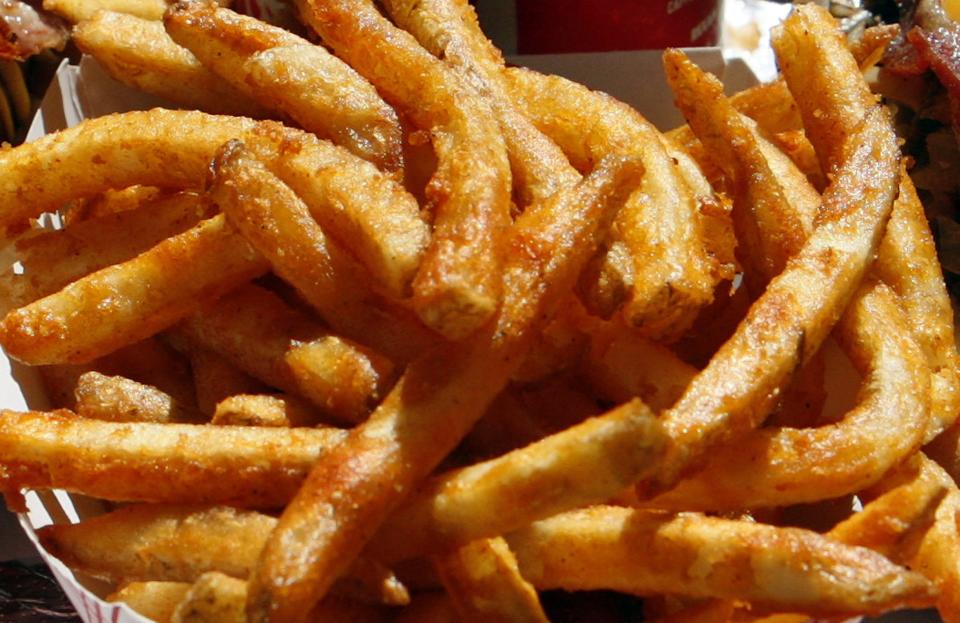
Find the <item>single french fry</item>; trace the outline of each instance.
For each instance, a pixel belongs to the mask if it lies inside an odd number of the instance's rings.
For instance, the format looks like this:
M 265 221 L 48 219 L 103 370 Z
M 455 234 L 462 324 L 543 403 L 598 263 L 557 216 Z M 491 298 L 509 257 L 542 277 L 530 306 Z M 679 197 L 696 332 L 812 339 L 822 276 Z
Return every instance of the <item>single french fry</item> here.
M 114 264 L 131 259 L 167 238 L 179 234 L 195 225 L 203 218 L 214 216 L 195 193 L 177 193 L 171 195 L 147 198 L 135 209 L 73 223 L 62 230 L 31 232 L 16 240 L 14 244 L 21 270 L 9 268 L 0 275 L 0 286 L 6 310 L 25 305 L 59 290 L 81 277 Z
M 44 9 L 60 16 L 75 24 L 92 19 L 101 11 L 106 11 L 132 15 L 147 20 L 159 21 L 169 5 L 165 0 L 44 0 L 43 5 Z
M 859 129 L 856 144 L 825 195 L 815 232 L 750 309 L 745 320 L 690 384 L 678 403 L 663 414 L 663 422 L 676 442 L 665 469 L 652 480 L 654 487 L 671 488 L 687 470 L 695 469 L 706 451 L 713 444 L 736 437 L 759 425 L 775 406 L 776 393 L 796 367 L 807 361 L 830 331 L 865 274 L 876 251 L 893 202 L 898 182 L 899 154 L 892 127 L 880 108 L 871 112 Z
M 171 582 L 151 581 L 149 582 L 130 582 L 123 585 L 116 591 L 106 597 L 106 601 L 113 602 L 123 602 L 138 613 L 157 623 L 169 623 L 176 607 L 183 599 L 190 587 L 190 583 L 180 582 Z
M 174 398 L 158 389 L 120 376 L 107 376 L 91 370 L 79 376 L 75 391 L 76 412 L 83 417 L 115 422 L 196 423 L 202 419 L 196 411 L 178 403 Z
M 197 310 L 205 299 L 212 299 L 267 271 L 269 266 L 264 258 L 246 243 L 227 223 L 222 214 L 202 222 L 183 233 L 167 239 L 135 258 L 85 276 L 60 291 L 8 313 L 0 325 L 0 340 L 9 356 L 31 364 L 82 363 L 155 334 Z
M 886 472 L 917 451 L 923 441 L 930 415 L 930 372 L 891 290 L 884 285 L 866 282 L 855 296 L 837 327 L 847 351 L 865 377 L 857 406 L 845 415 L 843 421 L 814 428 L 766 427 L 741 436 L 736 442 L 711 451 L 702 471 L 650 502 L 651 507 L 679 510 L 729 510 L 787 505 L 838 497 L 874 485 Z
M 799 611 L 822 615 L 880 612 L 899 607 L 927 607 L 936 597 L 936 590 L 923 576 L 896 565 L 868 549 L 842 545 L 816 533 L 796 528 L 782 528 L 751 522 L 721 519 L 690 513 L 672 515 L 613 507 L 595 507 L 561 514 L 506 536 L 523 575 L 540 590 L 558 588 L 573 590 L 611 589 L 642 595 L 657 593 L 679 593 L 695 597 L 718 597 L 745 601 L 777 611 Z
M 243 394 L 258 394 L 268 390 L 265 385 L 226 361 L 223 357 L 202 347 L 190 347 L 188 352 L 198 408 L 201 413 L 210 416 L 214 416 L 217 405 L 227 397 Z M 173 336 L 174 341 L 179 337 L 174 330 Z
M 276 110 L 293 119 L 306 130 L 342 146 L 386 171 L 398 171 L 403 167 L 401 129 L 396 113 L 379 96 L 374 88 L 345 63 L 324 49 L 288 31 L 214 5 L 196 2 L 175 4 L 165 16 L 164 25 L 173 40 L 193 53 L 201 63 L 239 91 L 269 110 Z
M 270 118 L 270 110 L 207 69 L 187 50 L 177 45 L 165 32 L 158 16 L 145 17 L 110 10 L 97 12 L 78 23 L 73 30 L 73 40 L 81 51 L 94 57 L 113 78 L 129 86 L 162 98 L 187 109 L 195 109 L 217 114 L 228 114 L 259 118 Z M 87 0 L 52 0 L 68 11 L 72 8 L 63 5 Z
M 109 500 L 231 504 L 239 506 L 270 508 L 281 506 L 291 498 L 318 457 L 344 439 L 347 432 L 336 429 L 289 429 L 177 424 L 119 423 L 84 419 L 65 411 L 16 413 L 4 410 L 0 416 L 0 491 L 17 491 L 22 488 L 59 488 Z
M 602 229 L 624 195 L 638 182 L 638 163 L 608 160 L 571 193 L 560 193 L 551 200 L 528 208 L 515 223 L 509 243 L 516 248 L 503 276 L 507 294 L 496 322 L 468 343 L 444 347 L 412 363 L 392 391 L 365 423 L 355 429 L 331 459 L 319 462 L 295 500 L 286 509 L 251 578 L 248 614 L 254 621 L 293 621 L 322 596 L 401 500 L 452 450 L 507 382 L 534 334 L 569 290 L 585 260 L 593 253 Z M 292 539 L 303 544 L 297 557 L 286 545 Z M 317 521 L 318 513 L 335 521 Z
M 361 420 L 380 399 L 393 379 L 393 366 L 387 359 L 366 348 L 332 334 L 312 319 L 285 304 L 278 296 L 259 286 L 247 284 L 208 304 L 179 324 L 175 330 L 191 343 L 216 352 L 247 373 L 271 386 L 302 396 L 331 416 L 350 423 Z
M 506 150 L 496 122 L 485 102 L 465 88 L 450 69 L 416 43 L 411 35 L 393 26 L 377 9 L 372 0 L 339 0 L 324 2 L 302 0 L 297 3 L 301 16 L 339 56 L 377 87 L 389 102 L 407 112 L 417 128 L 429 132 L 439 164 L 426 190 L 434 215 L 433 236 L 413 284 L 415 308 L 425 323 L 451 339 L 462 339 L 493 318 L 501 298 L 501 252 L 510 217 L 510 177 Z
M 375 558 L 386 560 L 399 560 L 413 555 L 444 550 L 485 537 L 495 536 L 564 510 L 608 500 L 637 480 L 665 451 L 664 439 L 653 414 L 637 399 L 630 403 L 495 459 L 443 474 L 428 481 L 395 514 L 369 545 Z
M 541 606 L 536 590 L 520 575 L 515 558 L 504 540 L 499 537 L 474 541 L 454 551 L 434 557 L 434 563 L 462 621 L 478 623 L 488 621 L 504 623 L 547 623 L 548 619 Z

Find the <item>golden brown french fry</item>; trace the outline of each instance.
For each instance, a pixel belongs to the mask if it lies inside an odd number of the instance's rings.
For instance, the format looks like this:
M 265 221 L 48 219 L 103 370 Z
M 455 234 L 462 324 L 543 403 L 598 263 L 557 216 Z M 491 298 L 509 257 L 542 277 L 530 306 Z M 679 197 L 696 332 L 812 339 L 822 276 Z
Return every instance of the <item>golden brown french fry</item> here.
M 315 426 L 322 421 L 316 409 L 292 396 L 263 394 L 239 394 L 225 397 L 216 406 L 211 423 L 218 425 L 263 426 L 299 427 L 306 426 Z
M 723 86 L 715 77 L 702 71 L 681 51 L 673 49 L 664 52 L 663 59 L 668 81 L 675 96 L 675 101 L 716 166 L 723 170 L 733 189 L 733 221 L 738 239 L 737 254 L 741 264 L 747 268 L 745 277 L 756 296 L 762 291 L 767 282 L 782 271 L 788 259 L 797 253 L 812 231 L 814 219 L 820 204 L 820 197 L 801 171 L 785 156 L 763 138 L 749 119 L 737 112 L 723 94 Z
M 561 514 L 506 536 L 523 575 L 540 590 L 558 588 L 569 590 L 611 589 L 642 595 L 657 593 L 679 593 L 695 597 L 718 597 L 747 601 L 764 608 L 827 615 L 880 612 L 893 608 L 927 606 L 936 598 L 936 589 L 919 574 L 896 565 L 868 549 L 843 545 L 811 531 L 709 517 L 691 513 L 672 515 L 613 507 L 595 507 Z
M 434 558 L 434 564 L 462 621 L 477 623 L 489 621 L 503 623 L 547 623 L 548 619 L 541 606 L 536 590 L 520 575 L 515 558 L 506 542 L 500 537 L 475 541 L 453 551 Z
M 134 504 L 73 524 L 55 524 L 43 528 L 37 533 L 45 548 L 72 567 L 92 576 L 112 581 L 124 578 L 135 580 L 193 582 L 204 573 L 215 571 L 239 578 L 246 578 L 276 521 L 275 517 L 257 512 L 226 507 L 153 504 Z M 352 565 L 347 576 L 336 584 L 336 593 L 370 602 L 403 605 L 410 601 L 406 589 L 391 571 L 368 559 L 360 558 Z
M 7 310 L 21 306 L 58 291 L 73 281 L 95 271 L 132 258 L 167 238 L 180 233 L 197 224 L 202 218 L 212 216 L 212 211 L 202 204 L 196 193 L 177 193 L 172 195 L 148 198 L 139 208 L 74 223 L 61 230 L 28 233 L 16 240 L 14 246 L 22 270 L 7 269 L 0 276 L 0 290 Z
M 399 171 L 403 166 L 401 129 L 396 113 L 380 98 L 375 89 L 348 65 L 319 46 L 283 29 L 211 4 L 193 2 L 175 4 L 164 18 L 165 28 L 175 42 L 189 50 L 201 63 L 239 91 L 268 110 L 276 110 L 291 118 L 306 130 L 342 146 L 386 171 Z
M 78 414 L 84 417 L 116 422 L 197 423 L 201 420 L 200 414 L 187 406 L 179 404 L 174 398 L 158 389 L 120 376 L 107 376 L 91 370 L 79 376 L 75 390 L 75 409 Z
M 702 471 L 650 502 L 652 507 L 676 510 L 729 510 L 786 505 L 839 497 L 875 484 L 884 474 L 918 450 L 923 441 L 930 415 L 930 372 L 890 288 L 867 281 L 858 291 L 837 327 L 848 353 L 865 378 L 856 407 L 839 422 L 815 428 L 766 427 L 741 436 L 736 442 L 712 450 Z
M 153 110 L 101 117 L 0 154 L 0 205 L 8 207 L 0 213 L 0 230 L 21 229 L 43 212 L 55 211 L 72 198 L 91 196 L 110 188 L 124 188 L 136 184 L 175 188 L 197 188 L 203 185 L 208 166 L 218 149 L 230 139 L 240 138 L 310 206 L 311 213 L 333 236 L 349 242 L 352 252 L 390 292 L 404 293 L 418 268 L 429 234 L 416 201 L 388 176 L 348 152 L 307 133 L 270 122 L 256 123 L 247 119 L 183 111 Z
M 73 40 L 81 51 L 94 57 L 113 78 L 129 86 L 169 101 L 178 106 L 212 113 L 264 118 L 272 117 L 270 108 L 261 106 L 252 98 L 207 69 L 187 50 L 176 44 L 165 32 L 158 16 L 140 17 L 121 11 L 106 10 L 97 12 L 79 22 L 73 29 Z M 59 3 L 65 0 L 52 0 Z
M 606 501 L 637 480 L 665 452 L 665 441 L 654 416 L 642 402 L 636 399 L 625 405 L 500 457 L 438 476 L 425 483 L 392 517 L 371 543 L 369 551 L 378 559 L 392 561 L 427 552 L 443 551 L 485 537 L 495 536 L 564 510 Z
M 231 504 L 249 507 L 277 508 L 290 499 L 317 458 L 344 439 L 347 433 L 337 429 L 290 429 L 178 424 L 118 423 L 79 418 L 67 411 L 17 413 L 3 410 L 0 414 L 0 489 L 14 492 L 22 488 L 59 488 L 109 500 Z
M 377 87 L 389 102 L 406 111 L 417 128 L 429 132 L 439 164 L 426 190 L 434 214 L 433 236 L 414 284 L 414 306 L 425 323 L 452 339 L 464 338 L 492 318 L 501 299 L 500 277 L 502 273 L 500 253 L 509 221 L 510 199 L 509 166 L 503 140 L 487 105 L 460 83 L 455 74 L 423 48 L 407 33 L 398 29 L 379 13 L 372 0 L 338 0 L 322 2 L 303 0 L 297 3 L 301 16 L 339 56 Z
M 876 108 L 861 124 L 855 145 L 824 197 L 816 229 L 801 250 L 752 306 L 732 338 L 723 345 L 703 371 L 695 377 L 678 403 L 663 415 L 664 423 L 676 442 L 666 467 L 653 479 L 654 487 L 671 488 L 686 471 L 696 467 L 706 449 L 715 443 L 734 438 L 759 425 L 775 405 L 777 390 L 786 382 L 793 370 L 811 357 L 827 335 L 858 286 L 874 256 L 888 218 L 898 182 L 899 152 L 890 122 L 883 110 Z
M 170 193 L 171 191 L 151 186 L 134 185 L 124 189 L 104 191 L 96 196 L 83 200 L 78 200 L 79 205 L 74 208 L 71 201 L 71 209 L 64 216 L 64 226 L 69 227 L 71 223 L 134 209 L 148 202 L 160 199 Z
M 75 24 L 95 18 L 98 12 L 106 11 L 132 15 L 147 20 L 160 21 L 169 4 L 164 0 L 44 0 L 43 5 L 44 9 L 60 16 Z
M 274 387 L 302 396 L 331 416 L 347 422 L 361 421 L 385 393 L 393 379 L 393 366 L 388 360 L 366 348 L 332 334 L 306 315 L 286 305 L 279 297 L 262 287 L 246 284 L 208 304 L 179 324 L 175 330 L 189 342 L 218 353 L 240 369 Z
M 103 269 L 75 281 L 60 291 L 8 313 L 0 325 L 0 340 L 9 356 L 33 364 L 66 363 L 82 363 L 157 333 L 197 310 L 204 300 L 214 298 L 267 271 L 269 264 L 229 226 L 222 214 L 202 222 L 183 233 L 167 239 L 135 258 Z
M 577 169 L 588 169 L 606 154 L 619 154 L 640 157 L 646 169 L 643 186 L 620 211 L 612 231 L 611 250 L 607 252 L 598 279 L 612 282 L 604 288 L 630 297 L 626 302 L 617 294 L 599 294 L 606 302 L 599 311 L 608 316 L 625 302 L 624 313 L 629 322 L 641 327 L 653 338 L 677 338 L 692 322 L 698 310 L 711 301 L 718 278 L 717 264 L 704 250 L 698 206 L 665 147 L 666 142 L 656 129 L 631 108 L 609 97 L 557 76 L 545 76 L 528 70 L 512 68 L 506 72 L 512 94 L 539 129 L 559 145 Z M 591 295 L 587 303 L 597 303 L 599 299 Z
M 878 277 L 894 289 L 906 311 L 913 331 L 934 373 L 932 388 L 933 414 L 928 441 L 955 421 L 960 405 L 960 381 L 951 307 L 931 234 L 911 179 L 903 172 L 899 192 L 884 239 L 880 247 L 875 271 Z M 785 78 L 798 104 L 806 132 L 817 152 L 823 171 L 831 174 L 836 168 L 846 145 L 854 139 L 853 130 L 876 100 L 863 79 L 856 61 L 847 49 L 835 22 L 828 12 L 809 5 L 793 13 L 774 34 L 772 41 Z
M 466 344 L 443 347 L 410 365 L 397 385 L 371 417 L 355 430 L 330 460 L 320 461 L 294 501 L 287 507 L 252 576 L 247 615 L 256 621 L 294 620 L 321 597 L 389 514 L 440 461 L 456 445 L 503 387 L 537 330 L 548 320 L 555 305 L 567 294 L 582 265 L 592 253 L 602 230 L 625 192 L 632 191 L 639 178 L 638 163 L 607 160 L 571 193 L 560 193 L 551 200 L 529 207 L 514 224 L 509 243 L 515 251 L 504 275 L 506 297 L 496 322 Z M 302 542 L 301 555 L 293 556 L 289 542 Z M 333 521 L 317 521 L 317 516 L 330 517 Z
M 158 623 L 169 623 L 175 609 L 187 593 L 190 587 L 190 583 L 180 582 L 169 582 L 151 581 L 149 582 L 130 582 L 123 585 L 116 591 L 106 597 L 106 601 L 115 602 L 124 602 L 136 612 Z
M 366 287 L 363 277 L 347 253 L 325 235 L 324 231 L 311 217 L 305 205 L 292 190 L 271 174 L 240 143 L 227 143 L 215 162 L 215 173 L 209 191 L 233 224 L 252 245 L 266 255 L 277 274 L 297 287 L 303 296 L 337 332 L 366 343 L 398 362 L 405 362 L 429 349 L 438 339 L 415 318 L 377 297 Z
M 247 582 L 216 572 L 209 572 L 198 578 L 190 588 L 172 616 L 172 623 L 246 623 L 244 608 L 247 592 Z M 332 595 L 313 608 L 304 618 L 314 623 L 339 623 L 345 621 L 360 623 L 383 623 L 387 620 L 387 612 L 376 606 L 358 603 Z
M 458 72 L 458 76 L 489 104 L 498 121 L 507 148 L 516 196 L 521 197 L 521 207 L 535 201 L 545 200 L 559 190 L 572 186 L 580 180 L 580 175 L 569 163 L 560 149 L 535 128 L 511 100 L 503 73 L 504 61 L 501 53 L 483 33 L 473 6 L 463 0 L 429 0 L 425 2 L 413 2 L 409 0 L 389 0 L 383 4 L 397 25 L 413 34 L 424 47 Z

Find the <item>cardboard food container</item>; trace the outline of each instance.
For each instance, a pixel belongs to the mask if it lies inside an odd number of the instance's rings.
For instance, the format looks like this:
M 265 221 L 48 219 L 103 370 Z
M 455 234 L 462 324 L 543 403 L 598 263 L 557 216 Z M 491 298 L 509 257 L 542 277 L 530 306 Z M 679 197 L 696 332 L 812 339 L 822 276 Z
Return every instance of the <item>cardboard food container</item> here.
M 511 57 L 510 62 L 569 77 L 593 88 L 605 91 L 632 105 L 663 130 L 682 123 L 681 115 L 673 108 L 671 95 L 664 79 L 659 50 L 630 52 L 596 53 Z M 85 623 L 147 623 L 147 619 L 122 604 L 105 602 L 103 598 L 115 588 L 96 579 L 74 573 L 40 546 L 34 530 L 53 523 L 72 523 L 105 512 L 106 506 L 100 502 L 61 491 L 26 492 L 27 513 L 20 516 L 21 525 Z M 61 64 L 26 137 L 28 142 L 55 131 L 76 125 L 83 120 L 112 113 L 170 105 L 158 99 L 133 90 L 111 79 L 94 60 L 85 57 L 78 66 Z M 35 371 L 10 360 L 0 352 L 0 407 L 13 410 L 44 409 L 49 406 Z M 730 91 L 736 91 L 756 83 L 756 79 L 746 64 L 738 60 L 725 62 L 719 48 L 700 48 L 687 51 L 698 64 L 722 78 Z M 48 224 L 55 227 L 54 217 Z

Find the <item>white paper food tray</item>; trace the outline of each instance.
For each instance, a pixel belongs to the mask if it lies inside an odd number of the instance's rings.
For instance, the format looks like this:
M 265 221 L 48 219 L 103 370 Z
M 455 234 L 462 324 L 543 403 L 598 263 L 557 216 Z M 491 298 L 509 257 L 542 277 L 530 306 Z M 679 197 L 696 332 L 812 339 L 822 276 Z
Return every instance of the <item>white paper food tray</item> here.
M 511 62 L 551 73 L 561 74 L 597 89 L 603 90 L 632 105 L 663 130 L 681 123 L 682 119 L 672 105 L 672 96 L 664 80 L 659 51 L 630 52 L 512 57 Z M 84 119 L 116 112 L 164 106 L 164 102 L 121 85 L 107 76 L 95 61 L 85 57 L 79 67 L 62 63 L 29 130 L 26 141 L 32 141 L 48 133 L 75 125 Z M 149 623 L 146 619 L 124 605 L 105 602 L 102 598 L 114 588 L 97 580 L 75 574 L 40 547 L 34 530 L 52 523 L 75 523 L 84 518 L 104 512 L 104 507 L 95 501 L 55 491 L 42 493 L 27 492 L 26 499 L 29 511 L 20 517 L 20 523 L 85 623 Z M 47 408 L 48 404 L 35 372 L 10 360 L 0 352 L 0 408 L 18 410 Z M 689 54 L 698 64 L 722 78 L 729 91 L 736 91 L 756 83 L 756 78 L 741 60 L 725 62 L 719 48 L 689 49 Z

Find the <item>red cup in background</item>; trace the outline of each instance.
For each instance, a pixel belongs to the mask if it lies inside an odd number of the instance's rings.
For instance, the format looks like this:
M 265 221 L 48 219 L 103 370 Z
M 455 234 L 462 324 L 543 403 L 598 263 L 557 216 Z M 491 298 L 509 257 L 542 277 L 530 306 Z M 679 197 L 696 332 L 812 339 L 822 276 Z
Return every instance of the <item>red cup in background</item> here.
M 670 47 L 693 47 L 717 45 L 719 38 L 721 0 L 516 0 L 518 53 L 523 54 L 538 54 L 650 49 Z

